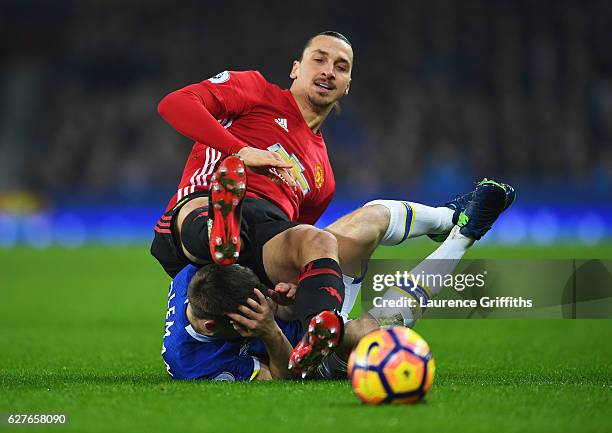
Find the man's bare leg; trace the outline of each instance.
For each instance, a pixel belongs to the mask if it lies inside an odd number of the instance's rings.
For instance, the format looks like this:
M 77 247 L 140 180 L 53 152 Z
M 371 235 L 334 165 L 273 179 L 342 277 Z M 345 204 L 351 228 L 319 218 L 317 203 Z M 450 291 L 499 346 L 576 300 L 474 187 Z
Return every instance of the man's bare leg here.
M 330 233 L 308 225 L 299 225 L 284 231 L 275 236 L 263 245 L 263 260 L 264 268 L 268 277 L 273 283 L 286 282 L 298 282 L 300 270 L 310 262 L 323 258 L 330 258 L 338 263 L 338 243 L 335 237 Z
M 430 255 L 408 274 L 425 276 L 425 280 L 430 282 L 428 286 L 421 282 L 415 281 L 409 287 L 390 289 L 383 295 L 383 300 L 394 301 L 406 298 L 415 300 L 417 305 L 438 295 L 442 289 L 440 278 L 426 278 L 430 276 L 452 274 L 460 260 L 471 245 L 488 231 L 501 212 L 508 208 L 514 200 L 514 189 L 508 185 L 485 179 L 478 184 L 469 201 L 465 203 L 465 211 L 460 212 L 463 221 L 457 221 L 461 226 L 454 226 L 445 241 Z M 339 255 L 343 261 L 345 253 L 349 262 L 344 265 L 353 272 L 358 269 L 362 271 L 361 260 L 368 259 L 374 249 L 372 245 L 380 238 L 382 230 L 385 230 L 384 224 L 377 224 L 372 220 L 381 215 L 381 205 L 388 209 L 388 225 L 382 239 L 397 238 L 403 230 L 402 240 L 408 237 L 411 229 L 406 221 L 406 228 L 402 230 L 393 230 L 393 208 L 397 202 L 383 201 L 376 201 L 331 225 L 329 230 L 335 233 L 339 241 Z M 381 323 L 412 325 L 419 316 L 420 309 L 400 308 L 390 308 L 374 308 L 368 311 Z M 368 223 L 361 227 L 359 222 L 362 218 Z M 352 288 L 347 284 L 347 300 Z M 394 305 L 393 301 L 385 305 Z M 415 203 L 412 208 L 418 209 Z M 419 234 L 425 234 L 420 229 Z M 402 304 L 396 301 L 395 305 Z
M 344 216 L 324 229 L 333 234 L 337 240 L 341 268 L 344 274 L 354 277 L 358 277 L 363 273 L 362 263 L 368 260 L 378 246 L 389 225 L 390 213 L 388 209 L 381 205 L 373 205 L 360 208 Z
M 361 276 L 364 270 L 362 266 L 363 262 L 368 260 L 379 245 L 397 245 L 408 239 L 429 234 L 438 234 L 450 231 L 454 225 L 453 220 L 453 210 L 445 207 L 432 207 L 412 202 L 388 200 L 375 200 L 341 218 L 324 229 L 335 235 L 338 241 L 340 263 L 345 275 L 356 277 Z
M 325 229 L 335 235 L 338 241 L 338 248 L 341 266 L 345 274 L 352 277 L 359 276 L 364 272 L 363 264 L 369 259 L 379 244 L 384 235 L 388 233 L 391 216 L 391 212 L 386 206 L 379 204 L 372 204 L 356 210 L 331 225 Z M 450 273 L 454 270 L 460 259 L 474 241 L 463 236 L 455 229 L 445 242 L 410 273 L 416 275 L 422 273 L 428 274 L 437 273 L 443 274 Z M 352 325 L 354 335 L 363 336 L 363 331 L 375 329 L 372 320 L 377 319 L 377 324 L 400 324 L 411 325 L 418 317 L 417 312 L 405 309 L 372 309 L 369 313 L 358 319 L 356 324 Z M 354 304 L 357 294 L 360 289 L 361 283 L 353 284 L 345 278 L 346 300 L 342 312 L 344 316 L 348 315 Z M 441 287 L 432 287 L 425 288 L 421 287 L 418 296 L 430 297 L 435 296 L 440 292 Z M 390 299 L 405 297 L 406 293 L 399 291 L 390 290 L 383 296 Z M 347 328 L 347 343 L 348 347 L 353 347 L 351 338 Z
M 301 269 L 297 278 L 297 286 L 294 306 L 297 317 L 301 322 L 306 332 L 291 354 L 288 368 L 305 377 L 312 374 L 325 358 L 341 343 L 343 324 L 339 314 L 342 308 L 344 297 L 344 286 L 338 258 L 337 240 L 333 234 L 307 225 L 300 225 L 287 230 L 277 235 L 264 244 L 263 251 L 264 268 L 270 280 L 274 282 L 287 282 L 296 280 L 296 269 Z

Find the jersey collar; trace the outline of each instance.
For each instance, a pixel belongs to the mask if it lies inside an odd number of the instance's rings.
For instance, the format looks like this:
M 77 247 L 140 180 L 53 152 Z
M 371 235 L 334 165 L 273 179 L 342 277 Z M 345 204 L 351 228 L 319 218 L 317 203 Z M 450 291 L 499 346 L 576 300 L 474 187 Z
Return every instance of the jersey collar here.
M 193 338 L 198 341 L 203 342 L 212 342 L 217 341 L 217 338 L 211 336 L 207 336 L 197 333 L 193 328 L 191 324 L 188 324 L 185 328 L 186 332 Z
M 184 321 L 188 324 L 185 327 L 186 332 L 193 338 L 198 341 L 203 342 L 210 342 L 217 341 L 217 338 L 200 334 L 194 330 L 187 317 L 187 313 L 186 311 L 188 303 L 188 299 L 185 299 Z

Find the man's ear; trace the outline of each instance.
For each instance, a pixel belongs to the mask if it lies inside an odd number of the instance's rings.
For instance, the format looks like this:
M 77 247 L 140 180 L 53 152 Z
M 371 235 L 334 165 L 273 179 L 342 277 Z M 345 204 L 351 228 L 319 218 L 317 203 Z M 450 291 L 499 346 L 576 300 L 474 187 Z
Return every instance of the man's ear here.
M 205 320 L 203 323 L 204 328 L 208 331 L 210 332 L 214 332 L 216 331 L 218 326 L 217 325 L 216 321 L 213 319 L 208 319 L 210 320 Z
M 296 60 L 294 60 L 292 64 L 292 68 L 290 73 L 290 77 L 291 79 L 295 79 L 298 78 L 298 72 L 300 64 L 300 61 Z
M 350 87 L 351 81 L 350 79 L 349 82 L 348 82 L 345 90 L 344 93 L 345 96 L 348 95 Z

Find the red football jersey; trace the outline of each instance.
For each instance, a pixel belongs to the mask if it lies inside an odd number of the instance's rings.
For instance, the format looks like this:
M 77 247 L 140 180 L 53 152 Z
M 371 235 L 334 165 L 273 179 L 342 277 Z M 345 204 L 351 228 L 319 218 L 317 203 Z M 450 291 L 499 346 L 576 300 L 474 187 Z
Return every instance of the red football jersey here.
M 293 190 L 283 183 L 276 183 L 266 176 L 249 171 L 247 195 L 268 200 L 284 211 L 290 220 L 313 224 L 326 209 L 335 192 L 335 181 L 322 133 L 313 133 L 304 120 L 290 91 L 269 83 L 258 71 L 225 71 L 196 85 L 189 86 L 192 92 L 198 92 L 198 86 L 210 92 L 219 103 L 215 115 L 218 121 L 234 136 L 251 147 L 274 151 L 293 165 L 292 173 L 297 184 L 297 191 Z M 178 190 L 169 203 L 168 210 L 185 196 L 197 191 L 208 191 L 210 177 L 216 165 L 226 154 L 196 141 L 186 163 Z

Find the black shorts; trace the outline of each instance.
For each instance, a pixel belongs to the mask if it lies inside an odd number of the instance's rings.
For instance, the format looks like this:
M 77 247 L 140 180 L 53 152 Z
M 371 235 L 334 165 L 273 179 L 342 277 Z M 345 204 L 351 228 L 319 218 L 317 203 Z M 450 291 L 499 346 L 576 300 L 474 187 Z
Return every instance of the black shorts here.
M 159 262 L 168 275 L 173 278 L 188 264 L 192 263 L 185 255 L 180 245 L 175 224 L 175 217 L 183 206 L 191 200 L 198 197 L 208 197 L 208 191 L 200 191 L 187 195 L 172 208 L 162 215 L 155 225 L 154 238 L 151 245 L 150 252 Z
M 278 208 L 267 200 L 245 197 L 242 206 L 241 235 L 242 242 L 240 256 L 237 263 L 253 270 L 264 285 L 273 286 L 265 272 L 263 262 L 263 248 L 264 244 L 278 234 L 301 223 L 289 221 L 286 215 Z M 173 277 L 188 264 L 199 266 L 204 265 L 191 262 L 183 253 L 179 239 L 173 234 L 177 232 L 174 228 L 174 217 L 183 205 L 197 195 L 192 195 L 187 197 L 164 215 L 159 221 L 155 231 L 155 237 L 151 246 L 151 253 L 157 259 L 168 274 Z M 183 243 L 192 255 L 207 263 L 213 263 L 209 250 L 208 227 L 208 217 L 201 214 L 207 209 L 195 209 L 185 220 L 188 224 L 183 223 L 182 233 Z

